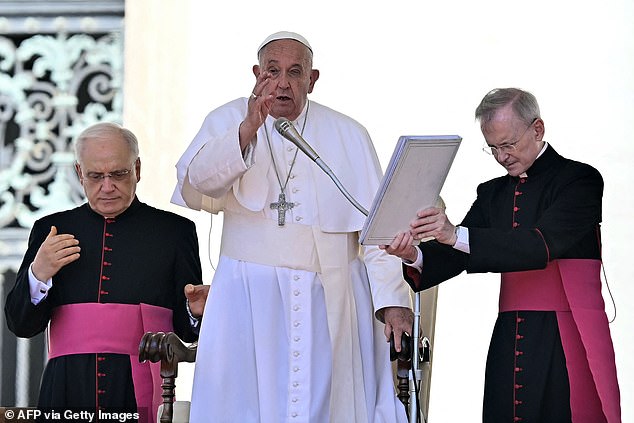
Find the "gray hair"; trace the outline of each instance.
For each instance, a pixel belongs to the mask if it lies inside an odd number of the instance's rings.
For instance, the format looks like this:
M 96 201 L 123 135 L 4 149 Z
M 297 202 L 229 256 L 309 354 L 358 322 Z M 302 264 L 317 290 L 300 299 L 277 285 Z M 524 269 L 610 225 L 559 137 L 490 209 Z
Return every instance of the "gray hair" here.
M 526 91 L 516 88 L 496 88 L 486 94 L 476 109 L 475 114 L 475 118 L 480 121 L 481 126 L 487 125 L 493 118 L 498 110 L 510 105 L 517 117 L 528 125 L 538 118 L 540 118 L 540 111 L 538 103 L 534 95 Z
M 129 130 L 115 123 L 109 122 L 102 122 L 90 126 L 80 133 L 75 142 L 75 155 L 77 162 L 81 162 L 81 155 L 86 141 L 92 139 L 98 139 L 109 138 L 115 136 L 119 136 L 127 142 L 131 155 L 136 160 L 139 155 L 138 141 L 135 135 Z

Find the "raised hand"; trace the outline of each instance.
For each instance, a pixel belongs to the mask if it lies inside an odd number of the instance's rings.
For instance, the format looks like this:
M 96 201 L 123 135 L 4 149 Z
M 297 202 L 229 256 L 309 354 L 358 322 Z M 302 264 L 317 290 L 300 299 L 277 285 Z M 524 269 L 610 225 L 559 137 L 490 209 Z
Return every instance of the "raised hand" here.
M 58 234 L 56 226 L 51 226 L 51 230 L 37 252 L 32 267 L 32 272 L 37 279 L 44 282 L 51 278 L 64 266 L 80 258 L 80 252 L 79 241 L 71 234 Z
M 248 144 L 255 136 L 259 128 L 265 121 L 270 111 L 272 103 L 275 98 L 275 85 L 272 81 L 270 72 L 262 71 L 257 74 L 256 83 L 250 96 L 248 102 L 247 114 L 240 126 L 239 131 L 239 135 L 241 150 L 244 150 Z

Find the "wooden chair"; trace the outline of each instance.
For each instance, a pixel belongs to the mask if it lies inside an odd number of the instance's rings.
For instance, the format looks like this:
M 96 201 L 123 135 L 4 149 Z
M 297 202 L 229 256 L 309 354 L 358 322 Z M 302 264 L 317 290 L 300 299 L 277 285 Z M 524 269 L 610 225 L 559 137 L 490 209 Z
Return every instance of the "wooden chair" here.
M 161 386 L 163 390 L 162 394 L 163 402 L 161 413 L 159 419 L 161 423 L 172 423 L 174 416 L 175 382 L 178 374 L 178 362 L 185 362 L 193 363 L 196 357 L 197 343 L 186 345 L 175 333 L 171 332 L 166 333 L 162 332 L 147 332 L 143 336 L 139 346 L 139 362 L 149 361 L 155 363 L 160 361 L 160 376 L 164 379 Z

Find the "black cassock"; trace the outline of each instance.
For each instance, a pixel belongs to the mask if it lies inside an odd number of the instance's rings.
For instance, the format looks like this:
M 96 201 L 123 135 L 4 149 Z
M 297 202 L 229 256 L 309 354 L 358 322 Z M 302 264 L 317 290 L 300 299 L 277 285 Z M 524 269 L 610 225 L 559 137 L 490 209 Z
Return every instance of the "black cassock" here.
M 194 223 L 184 217 L 148 206 L 135 198 L 129 208 L 115 218 L 106 218 L 96 213 L 86 204 L 74 209 L 50 215 L 35 222 L 30 235 L 28 248 L 16 278 L 16 284 L 8 296 L 5 311 L 9 328 L 19 337 L 32 337 L 47 328 L 53 308 L 63 305 L 82 303 L 95 303 L 148 304 L 173 310 L 173 324 L 176 333 L 186 341 L 194 341 L 197 336 L 192 329 L 185 305 L 184 287 L 187 283 L 200 284 L 202 279 L 197 237 Z M 43 373 L 38 406 L 44 408 L 69 408 L 94 409 L 98 407 L 122 412 L 137 409 L 131 373 L 130 356 L 121 354 L 99 354 L 67 355 L 49 360 Z M 29 290 L 28 269 L 52 225 L 56 226 L 58 234 L 71 233 L 79 240 L 80 258 L 61 269 L 52 279 L 53 286 L 44 300 L 36 306 L 31 303 Z
M 460 225 L 469 229 L 470 255 L 434 241 L 419 244 L 423 254 L 423 269 L 419 279 L 404 271 L 406 280 L 417 291 L 434 286 L 461 273 L 508 272 L 543 269 L 549 261 L 556 259 L 600 259 L 600 228 L 602 205 L 603 180 L 599 172 L 591 166 L 564 158 L 549 146 L 527 171 L 527 177 L 513 177 L 506 175 L 480 184 L 477 190 L 477 198 Z M 486 368 L 483 421 L 488 422 L 513 421 L 514 416 L 521 415 L 524 421 L 570 422 L 569 383 L 555 311 L 514 311 L 499 313 L 492 336 Z M 517 325 L 521 325 L 523 355 L 516 358 Z M 535 287 L 539 290 L 539 280 L 535 280 Z

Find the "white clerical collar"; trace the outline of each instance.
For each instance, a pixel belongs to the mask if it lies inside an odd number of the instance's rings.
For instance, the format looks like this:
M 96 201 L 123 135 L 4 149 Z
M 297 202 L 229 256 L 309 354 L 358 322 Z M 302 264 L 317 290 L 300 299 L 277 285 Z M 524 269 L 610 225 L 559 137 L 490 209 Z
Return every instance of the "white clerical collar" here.
M 548 143 L 544 141 L 544 144 L 537 157 L 536 156 L 536 160 L 544 153 L 548 145 Z M 526 178 L 527 176 L 527 174 L 528 173 L 524 172 L 518 176 L 521 178 Z
M 548 145 L 549 144 L 545 141 L 544 140 L 544 144 L 536 159 L 540 157 L 545 151 Z

